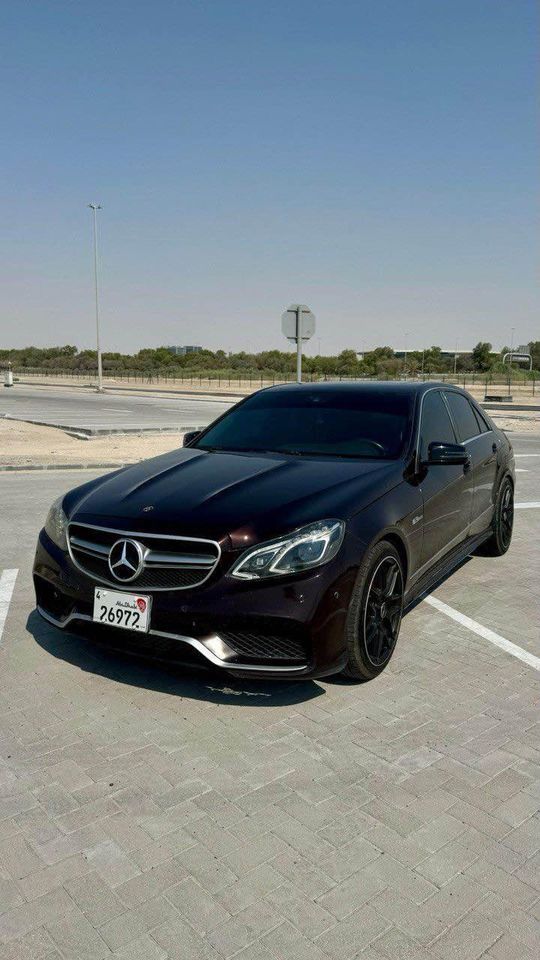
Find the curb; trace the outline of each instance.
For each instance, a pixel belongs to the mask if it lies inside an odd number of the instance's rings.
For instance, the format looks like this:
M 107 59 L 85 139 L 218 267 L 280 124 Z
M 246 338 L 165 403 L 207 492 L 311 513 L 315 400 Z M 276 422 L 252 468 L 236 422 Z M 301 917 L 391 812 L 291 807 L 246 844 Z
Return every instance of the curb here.
M 106 462 L 76 463 L 70 464 L 66 463 L 58 464 L 37 464 L 15 465 L 0 465 L 0 473 L 7 472 L 21 472 L 52 471 L 61 470 L 65 471 L 74 470 L 90 470 L 110 468 L 122 468 L 127 466 L 134 465 L 140 461 L 134 461 L 130 462 Z
M 528 405 L 524 404 L 492 403 L 489 402 L 485 403 L 478 401 L 481 407 L 489 411 L 499 411 L 508 412 L 513 411 L 532 412 L 536 412 L 540 411 L 540 405 L 532 404 Z
M 237 393 L 215 393 L 209 390 L 198 392 L 186 390 L 185 391 L 153 387 L 146 388 L 142 385 L 137 387 L 106 385 L 102 394 L 118 392 L 123 393 L 130 393 L 140 396 L 147 394 L 161 394 L 176 397 L 180 399 L 199 399 L 212 401 L 240 399 L 254 391 L 247 390 Z M 67 383 L 38 383 L 31 380 L 17 380 L 16 383 L 22 385 L 49 388 L 90 390 L 96 392 L 95 384 Z
M 191 431 L 204 429 L 206 425 L 186 425 L 155 427 L 100 428 L 87 428 L 64 424 L 54 423 L 19 417 L 9 414 L 3 414 L 4 418 L 11 421 L 27 423 L 61 430 L 78 439 L 88 439 L 99 436 L 122 435 L 149 433 L 157 434 L 166 433 L 183 433 Z

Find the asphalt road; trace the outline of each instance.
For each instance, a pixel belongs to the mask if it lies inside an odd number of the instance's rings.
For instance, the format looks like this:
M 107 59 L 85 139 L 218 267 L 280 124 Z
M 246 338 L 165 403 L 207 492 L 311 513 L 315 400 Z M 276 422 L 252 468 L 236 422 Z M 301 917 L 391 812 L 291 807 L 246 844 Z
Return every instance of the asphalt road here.
M 509 553 L 501 559 L 474 557 L 405 617 L 398 646 L 389 668 L 372 684 L 352 685 L 338 681 L 249 682 L 133 661 L 51 628 L 33 612 L 31 566 L 35 538 L 51 501 L 69 487 L 92 477 L 92 472 L 0 475 L 0 913 L 0 957 L 170 958 L 174 960 L 297 960 L 350 960 L 358 955 L 370 960 L 502 960 L 538 957 L 540 758 L 538 731 L 538 671 L 519 652 L 540 655 L 538 572 L 540 568 L 540 438 L 513 436 L 518 465 L 514 539 Z
M 227 409 L 233 401 L 220 401 L 198 397 L 182 398 L 155 396 L 85 392 L 78 389 L 24 386 L 15 385 L 12 389 L 3 388 L 0 393 L 0 413 L 17 419 L 67 427 L 76 431 L 137 430 L 195 428 L 209 423 Z

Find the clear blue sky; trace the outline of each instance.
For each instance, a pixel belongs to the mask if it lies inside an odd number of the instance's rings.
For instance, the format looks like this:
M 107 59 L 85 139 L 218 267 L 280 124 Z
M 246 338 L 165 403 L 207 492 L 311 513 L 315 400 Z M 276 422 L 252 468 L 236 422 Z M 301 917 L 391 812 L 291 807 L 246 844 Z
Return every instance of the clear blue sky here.
M 538 257 L 536 84 L 537 20 L 535 0 L 182 0 L 21 1 L 3 4 L 2 241 L 1 345 L 60 344 L 94 345 L 90 200 L 102 203 L 103 348 L 131 351 L 146 345 L 196 343 L 228 349 L 284 348 L 278 317 L 291 300 L 308 303 L 316 313 L 322 353 L 383 343 L 421 345 L 466 346 L 485 338 L 499 347 L 516 327 L 515 343 L 540 338 L 539 298 L 535 272 Z

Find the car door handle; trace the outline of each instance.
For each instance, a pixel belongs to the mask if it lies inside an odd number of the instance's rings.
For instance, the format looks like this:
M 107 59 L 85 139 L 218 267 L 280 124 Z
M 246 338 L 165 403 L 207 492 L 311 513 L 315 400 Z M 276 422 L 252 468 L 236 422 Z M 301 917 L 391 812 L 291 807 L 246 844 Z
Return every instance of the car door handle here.
M 498 448 L 496 443 L 494 442 L 492 445 L 492 451 L 494 454 L 496 453 Z

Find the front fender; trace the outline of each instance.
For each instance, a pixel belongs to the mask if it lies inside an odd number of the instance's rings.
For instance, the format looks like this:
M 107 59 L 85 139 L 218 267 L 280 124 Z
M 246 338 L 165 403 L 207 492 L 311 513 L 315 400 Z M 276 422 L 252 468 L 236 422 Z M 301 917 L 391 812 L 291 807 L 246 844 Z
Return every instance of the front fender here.
M 394 542 L 402 554 L 405 563 L 407 580 L 420 567 L 423 535 L 423 500 L 420 487 L 405 481 L 354 515 L 349 522 L 350 531 L 362 544 L 365 550 L 369 549 L 380 540 L 387 538 Z

